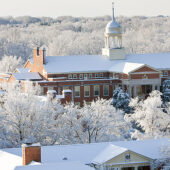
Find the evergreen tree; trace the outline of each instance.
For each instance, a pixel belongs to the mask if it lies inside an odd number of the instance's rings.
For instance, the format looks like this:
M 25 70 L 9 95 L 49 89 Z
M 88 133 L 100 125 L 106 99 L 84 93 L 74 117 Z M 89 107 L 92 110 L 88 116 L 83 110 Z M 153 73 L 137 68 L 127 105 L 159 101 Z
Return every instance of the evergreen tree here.
M 165 80 L 163 83 L 163 93 L 162 98 L 163 96 L 163 102 L 165 103 L 166 102 L 170 102 L 170 80 Z
M 130 113 L 131 109 L 129 106 L 130 101 L 130 97 L 129 97 L 128 93 L 124 92 L 120 87 L 116 89 L 115 89 L 113 93 L 112 101 L 112 105 L 117 109 L 121 109 L 122 110 L 126 113 Z

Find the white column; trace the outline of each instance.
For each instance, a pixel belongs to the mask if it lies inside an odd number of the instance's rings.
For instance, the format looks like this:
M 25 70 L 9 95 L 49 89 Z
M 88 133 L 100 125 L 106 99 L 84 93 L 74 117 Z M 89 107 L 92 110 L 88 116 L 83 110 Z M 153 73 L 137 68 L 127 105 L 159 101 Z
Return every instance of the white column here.
M 113 37 L 113 48 L 115 48 L 115 37 Z
M 129 96 L 131 99 L 132 93 L 131 92 L 132 88 L 129 84 L 128 89 Z
M 107 48 L 109 48 L 109 37 L 107 37 Z
M 134 99 L 136 96 L 136 84 L 134 87 Z
M 157 90 L 160 91 L 160 85 L 157 85 Z
M 121 40 L 119 36 L 119 48 L 121 48 Z
M 152 87 L 152 91 L 156 90 L 155 89 L 155 85 L 153 83 Z
M 138 170 L 138 167 L 136 165 L 135 170 Z

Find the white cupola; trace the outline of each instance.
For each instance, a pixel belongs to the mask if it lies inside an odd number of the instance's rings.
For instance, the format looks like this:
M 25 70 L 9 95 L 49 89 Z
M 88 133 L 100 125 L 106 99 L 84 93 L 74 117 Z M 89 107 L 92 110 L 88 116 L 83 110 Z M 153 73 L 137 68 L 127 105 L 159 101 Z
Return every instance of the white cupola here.
M 110 57 L 108 58 L 113 60 L 113 59 L 117 60 L 121 59 L 125 59 L 125 50 L 122 46 L 122 32 L 120 24 L 117 22 L 116 21 L 114 15 L 114 3 L 112 3 L 112 21 L 109 22 L 106 27 L 105 32 L 105 47 L 102 51 L 102 55 L 104 55 Z

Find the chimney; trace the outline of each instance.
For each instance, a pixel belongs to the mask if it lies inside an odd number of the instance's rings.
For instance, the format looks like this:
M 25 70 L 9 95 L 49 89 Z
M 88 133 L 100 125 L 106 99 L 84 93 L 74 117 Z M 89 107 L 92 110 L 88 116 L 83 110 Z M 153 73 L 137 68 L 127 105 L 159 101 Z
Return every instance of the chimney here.
M 37 47 L 38 48 L 34 48 L 33 51 L 33 60 L 35 65 L 38 66 L 36 65 L 41 65 L 45 64 L 46 50 L 45 48 L 41 48 Z
M 27 165 L 33 161 L 37 162 L 41 162 L 41 145 L 39 143 L 35 144 L 25 143 L 27 144 L 23 144 L 22 147 L 22 165 Z

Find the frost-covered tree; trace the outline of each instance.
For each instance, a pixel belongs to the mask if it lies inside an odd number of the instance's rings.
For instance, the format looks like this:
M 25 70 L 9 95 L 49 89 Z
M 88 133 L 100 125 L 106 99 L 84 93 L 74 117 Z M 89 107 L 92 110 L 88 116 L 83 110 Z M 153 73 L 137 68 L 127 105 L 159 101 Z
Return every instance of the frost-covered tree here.
M 22 67 L 23 63 L 23 61 L 21 57 L 11 56 L 4 56 L 0 62 L 0 72 L 10 73 L 14 71 L 16 68 L 21 67 Z
M 162 95 L 164 103 L 165 102 L 170 102 L 170 80 L 165 80 L 163 83 L 163 95 Z
M 115 89 L 113 93 L 112 101 L 112 105 L 117 109 L 121 109 L 122 110 L 126 113 L 130 113 L 131 108 L 129 106 L 130 98 L 128 94 L 129 93 L 124 92 L 120 87 L 116 89 Z
M 53 101 L 41 101 L 38 96 L 35 95 L 34 90 L 27 93 L 22 93 L 22 89 L 20 84 L 10 84 L 6 89 L 6 94 L 3 98 L 3 104 L 0 110 L 1 120 L 0 125 L 2 128 L 0 131 L 0 141 L 1 147 L 6 145 L 6 147 L 13 147 L 20 146 L 24 142 L 31 139 L 34 142 L 39 142 L 45 145 L 54 144 L 58 139 L 57 128 L 59 125 L 57 124 L 58 118 L 60 113 L 63 113 L 63 107 L 57 99 Z M 5 143 L 2 143 L 1 140 L 5 141 Z
M 85 103 L 84 107 L 80 108 L 71 104 L 66 106 L 64 115 L 63 116 L 63 129 L 64 127 L 63 134 L 63 140 L 67 143 L 85 143 L 98 142 L 105 141 L 122 140 L 129 137 L 129 130 L 130 126 L 129 125 L 124 119 L 123 112 L 119 110 L 117 110 L 110 105 L 111 100 L 98 99 L 97 101 L 93 101 L 90 106 Z
M 166 166 L 170 167 L 170 145 L 162 145 L 159 149 L 160 158 L 153 161 L 151 165 L 151 169 L 153 170 L 158 169 L 163 169 L 164 166 Z
M 153 91 L 146 100 L 139 101 L 138 98 L 132 100 L 130 104 L 130 106 L 134 108 L 134 112 L 133 114 L 125 115 L 125 119 L 130 122 L 136 123 L 137 127 L 139 127 L 139 129 L 137 129 L 133 132 L 132 137 L 133 138 L 139 139 L 150 138 L 157 138 L 165 136 L 170 136 L 170 106 L 167 106 L 169 107 L 163 109 L 162 107 L 162 103 L 161 94 L 159 91 Z

